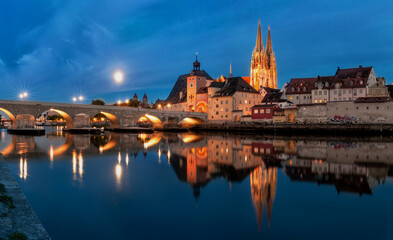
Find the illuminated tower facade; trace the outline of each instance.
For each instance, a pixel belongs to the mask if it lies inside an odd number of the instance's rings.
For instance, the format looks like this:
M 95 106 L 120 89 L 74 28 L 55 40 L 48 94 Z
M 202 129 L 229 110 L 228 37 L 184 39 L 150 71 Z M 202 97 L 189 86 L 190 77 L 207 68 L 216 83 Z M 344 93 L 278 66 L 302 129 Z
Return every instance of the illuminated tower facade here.
M 268 28 L 268 34 L 266 46 L 266 50 L 264 47 L 262 37 L 260 21 L 259 22 L 257 36 L 256 45 L 253 52 L 251 61 L 250 84 L 252 86 L 259 91 L 262 87 L 266 87 L 273 88 L 277 89 L 277 73 L 275 56 L 273 50 L 270 31 L 270 25 Z

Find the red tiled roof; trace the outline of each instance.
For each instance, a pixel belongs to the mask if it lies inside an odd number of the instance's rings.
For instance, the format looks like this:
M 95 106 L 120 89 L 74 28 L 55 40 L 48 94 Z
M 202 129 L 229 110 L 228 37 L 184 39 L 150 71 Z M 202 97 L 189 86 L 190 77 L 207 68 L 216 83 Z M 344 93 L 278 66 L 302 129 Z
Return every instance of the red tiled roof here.
M 366 87 L 367 82 L 372 70 L 372 67 L 363 67 L 359 66 L 359 68 L 339 69 L 337 71 L 334 77 L 334 80 L 332 85 L 331 88 L 335 88 L 337 83 L 338 84 L 340 88 L 362 88 Z

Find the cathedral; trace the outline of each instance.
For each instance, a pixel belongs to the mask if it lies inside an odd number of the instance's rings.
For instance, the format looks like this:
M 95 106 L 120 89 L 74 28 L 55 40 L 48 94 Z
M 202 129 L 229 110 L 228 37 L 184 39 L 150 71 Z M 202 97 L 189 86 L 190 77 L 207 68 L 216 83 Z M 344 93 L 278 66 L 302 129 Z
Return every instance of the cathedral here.
M 262 37 L 260 21 L 259 22 L 257 36 L 256 45 L 252 54 L 251 64 L 250 81 L 250 85 L 258 91 L 262 89 L 260 88 L 267 87 L 277 89 L 277 73 L 275 56 L 273 51 L 270 30 L 270 26 L 269 26 L 266 46 L 265 50 L 264 47 Z

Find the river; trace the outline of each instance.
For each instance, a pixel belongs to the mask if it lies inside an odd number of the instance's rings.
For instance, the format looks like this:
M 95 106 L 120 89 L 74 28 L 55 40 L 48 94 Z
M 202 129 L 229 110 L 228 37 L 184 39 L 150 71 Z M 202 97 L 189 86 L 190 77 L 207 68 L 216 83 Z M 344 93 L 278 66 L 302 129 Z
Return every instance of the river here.
M 9 135 L 2 129 L 0 139 L 0 150 L 34 210 L 53 239 L 268 239 L 393 239 L 393 182 L 393 141 L 385 138 L 357 139 L 287 137 L 246 135 L 185 133 L 123 134 L 106 133 L 98 136 L 65 134 L 58 128 L 47 128 L 47 135 L 38 137 Z

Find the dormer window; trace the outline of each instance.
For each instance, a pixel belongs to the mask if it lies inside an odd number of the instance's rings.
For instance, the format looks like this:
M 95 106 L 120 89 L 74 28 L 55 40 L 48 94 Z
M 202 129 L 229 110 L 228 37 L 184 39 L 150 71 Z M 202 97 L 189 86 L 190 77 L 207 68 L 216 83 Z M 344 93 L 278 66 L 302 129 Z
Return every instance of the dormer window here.
M 291 90 L 293 93 L 295 90 L 295 88 L 293 86 Z
M 327 82 L 325 82 L 325 87 L 329 87 L 329 83 Z
M 303 92 L 306 92 L 306 87 L 303 87 Z
M 360 84 L 362 85 L 363 84 L 363 80 L 360 80 Z
M 351 79 L 350 84 L 351 85 L 353 85 L 353 81 Z

